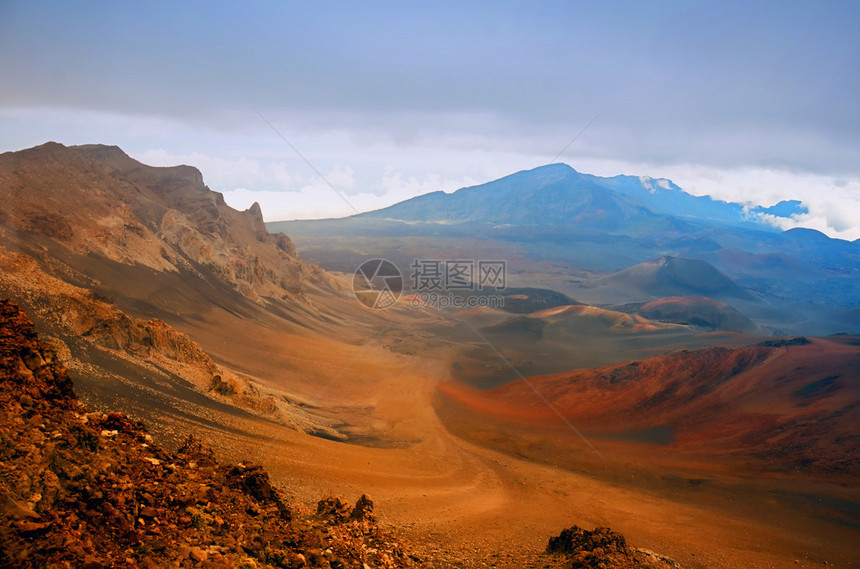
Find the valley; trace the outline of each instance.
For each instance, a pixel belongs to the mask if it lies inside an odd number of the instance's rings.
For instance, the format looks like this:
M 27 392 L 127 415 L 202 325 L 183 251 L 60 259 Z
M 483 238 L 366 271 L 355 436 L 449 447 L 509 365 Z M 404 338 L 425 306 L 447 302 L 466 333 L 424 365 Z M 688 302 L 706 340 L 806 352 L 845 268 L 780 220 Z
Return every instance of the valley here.
M 546 567 L 546 541 L 568 526 L 608 526 L 624 534 L 631 545 L 667 556 L 685 568 L 858 566 L 860 511 L 857 464 L 860 436 L 860 339 L 850 313 L 856 305 L 858 243 L 809 244 L 800 237 L 741 227 L 710 227 L 641 209 L 632 193 L 608 194 L 574 171 L 578 194 L 563 184 L 574 174 L 556 166 L 542 171 L 522 197 L 522 179 L 504 182 L 519 201 L 493 204 L 485 219 L 475 192 L 464 204 L 445 205 L 445 194 L 428 194 L 431 205 L 355 218 L 326 221 L 265 225 L 259 207 L 237 212 L 204 185 L 200 172 L 188 166 L 155 169 L 133 160 L 116 147 L 48 145 L 0 156 L 0 196 L 7 205 L 0 217 L 0 295 L 22 306 L 68 369 L 80 399 L 94 411 L 118 410 L 144 422 L 161 445 L 176 450 L 190 433 L 210 443 L 220 461 L 261 463 L 289 501 L 310 507 L 325 495 L 373 495 L 380 524 L 404 535 L 430 567 Z M 414 306 L 404 298 L 387 310 L 368 309 L 352 295 L 352 272 L 364 259 L 389 258 L 405 275 L 413 258 L 507 260 L 507 280 L 504 308 L 443 309 Z M 543 177 L 555 202 L 576 198 L 570 207 L 535 214 L 577 217 L 583 235 L 559 237 L 522 238 L 531 222 L 526 202 L 542 199 Z M 754 233 L 758 241 L 753 255 L 773 255 L 773 266 L 751 261 L 728 245 Z M 806 266 L 808 283 L 781 283 L 781 260 Z M 805 303 L 803 294 L 834 272 L 842 284 Z M 719 248 L 700 246 L 706 232 L 725 244 Z M 824 305 L 847 314 L 841 321 L 820 308 Z M 799 251 L 795 258 L 779 257 L 786 247 Z M 683 246 L 661 241 L 671 233 Z

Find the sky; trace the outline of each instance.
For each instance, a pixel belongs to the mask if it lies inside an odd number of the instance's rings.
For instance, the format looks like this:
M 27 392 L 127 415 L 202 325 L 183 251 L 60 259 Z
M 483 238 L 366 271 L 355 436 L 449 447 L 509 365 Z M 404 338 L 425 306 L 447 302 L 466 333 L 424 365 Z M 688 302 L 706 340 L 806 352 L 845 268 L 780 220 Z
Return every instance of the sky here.
M 668 178 L 690 193 L 769 207 L 782 199 L 801 199 L 810 212 L 795 219 L 774 220 L 782 227 L 804 226 L 853 241 L 860 233 L 860 2 L 847 1 L 463 2 L 69 2 L 0 0 L 0 152 L 24 149 L 50 140 L 69 145 L 93 143 L 115 144 L 143 163 L 162 166 L 186 163 L 200 168 L 207 184 L 241 210 L 258 200 L 267 221 L 342 216 L 385 206 L 433 190 L 451 191 L 552 162 L 564 162 L 583 172 L 607 176 L 622 174 Z

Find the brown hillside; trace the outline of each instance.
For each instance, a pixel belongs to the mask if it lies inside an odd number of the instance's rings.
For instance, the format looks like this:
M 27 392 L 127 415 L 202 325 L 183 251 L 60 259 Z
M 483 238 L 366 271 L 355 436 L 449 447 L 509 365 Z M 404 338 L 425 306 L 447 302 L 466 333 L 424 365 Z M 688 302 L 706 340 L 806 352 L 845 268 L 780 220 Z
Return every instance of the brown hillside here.
M 566 429 L 547 401 L 575 426 L 594 439 L 595 446 L 612 445 L 610 441 L 622 440 L 659 445 L 669 453 L 705 453 L 718 460 L 753 460 L 757 469 L 786 473 L 799 469 L 823 478 L 855 479 L 860 471 L 860 433 L 855 415 L 860 404 L 860 347 L 828 340 L 771 342 L 764 346 L 733 349 L 719 348 L 685 351 L 606 367 L 518 380 L 485 393 L 453 382 L 438 386 L 443 396 L 488 419 L 552 430 Z
M 336 285 L 319 268 L 296 260 L 294 246 L 288 236 L 268 234 L 258 204 L 243 212 L 232 209 L 224 201 L 222 195 L 207 188 L 199 171 L 191 166 L 160 168 L 144 165 L 132 159 L 117 147 L 94 145 L 67 147 L 54 142 L 34 148 L 0 155 L 0 199 L 5 205 L 0 227 L 5 227 L 5 243 L 40 245 L 47 239 L 78 255 L 97 255 L 125 265 L 137 265 L 163 272 L 187 271 L 224 282 L 250 299 L 260 302 L 268 298 L 307 303 L 306 289 L 322 286 L 337 289 Z M 81 264 L 72 262 L 72 268 L 82 270 Z

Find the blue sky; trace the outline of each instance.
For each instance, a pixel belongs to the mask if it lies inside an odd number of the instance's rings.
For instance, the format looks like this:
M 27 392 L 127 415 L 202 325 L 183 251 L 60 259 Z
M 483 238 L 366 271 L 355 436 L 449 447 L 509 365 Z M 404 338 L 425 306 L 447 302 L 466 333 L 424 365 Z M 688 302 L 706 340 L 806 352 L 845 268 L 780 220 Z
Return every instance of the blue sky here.
M 233 3 L 89 2 L 0 2 L 0 151 L 15 150 L 46 142 L 115 144 L 148 164 L 188 163 L 200 167 L 207 183 L 240 209 L 259 201 L 268 220 L 345 215 L 352 212 L 270 128 L 263 116 L 360 210 L 380 207 L 420 193 L 478 183 L 549 162 L 595 117 L 593 124 L 558 158 L 579 170 L 602 175 L 629 174 L 670 178 L 692 193 L 770 205 L 781 199 L 801 198 L 811 210 L 808 216 L 791 222 L 850 239 L 860 238 L 860 91 L 860 2 L 456 2 L 428 3 L 270 2 Z

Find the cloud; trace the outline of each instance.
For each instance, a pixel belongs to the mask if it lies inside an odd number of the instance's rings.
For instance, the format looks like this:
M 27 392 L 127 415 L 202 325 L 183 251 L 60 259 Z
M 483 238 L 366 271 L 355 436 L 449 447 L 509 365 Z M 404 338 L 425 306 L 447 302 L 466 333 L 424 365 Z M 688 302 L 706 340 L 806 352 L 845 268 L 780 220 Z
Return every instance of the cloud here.
M 235 209 L 245 210 L 255 202 L 260 203 L 265 221 L 341 217 L 382 208 L 431 191 L 443 190 L 450 191 L 475 182 L 470 178 L 448 179 L 433 175 L 420 179 L 414 176 L 405 177 L 402 172 L 387 169 L 378 185 L 385 189 L 380 193 L 362 191 L 350 193 L 345 192 L 351 175 L 348 168 L 337 168 L 324 175 L 335 190 L 319 178 L 294 191 L 253 191 L 246 188 L 238 188 L 223 192 L 226 202 Z M 341 182 L 348 182 L 344 185 L 337 185 Z
M 169 166 L 184 164 L 196 167 L 204 174 L 204 180 L 215 187 L 223 188 L 253 187 L 260 190 L 289 189 L 302 181 L 302 177 L 289 172 L 285 163 L 280 161 L 272 161 L 264 162 L 258 159 L 243 157 L 233 160 L 210 156 L 200 152 L 194 152 L 187 154 L 172 154 L 162 149 L 151 149 L 135 154 L 135 158 L 143 163 L 154 166 Z M 337 171 L 332 173 L 339 183 L 351 182 L 351 175 L 345 176 L 343 171 Z
M 208 130 L 201 131 L 163 119 L 57 109 L 0 110 L 0 144 L 11 150 L 55 140 L 68 144 L 100 142 L 119 145 L 133 157 L 151 165 L 171 166 L 184 163 L 200 168 L 207 184 L 243 209 L 260 200 L 266 220 L 343 216 L 355 213 L 254 114 L 249 120 L 257 120 L 262 130 L 239 135 Z M 455 189 L 485 182 L 548 162 L 570 140 L 567 133 L 552 131 L 542 133 L 505 131 L 498 122 L 488 121 L 485 133 L 480 127 L 483 114 L 470 115 L 467 132 L 456 131 L 454 115 L 449 122 L 418 128 L 423 121 L 432 122 L 432 116 L 413 117 L 416 130 L 408 142 L 393 140 L 383 128 L 326 130 L 317 134 L 311 125 L 295 125 L 284 117 L 274 118 L 276 126 L 359 211 L 373 210 L 430 191 Z M 783 200 L 799 199 L 810 212 L 801 218 L 769 220 L 782 228 L 801 226 L 817 229 L 831 236 L 853 240 L 860 237 L 860 175 L 847 173 L 829 175 L 784 167 L 726 166 L 705 161 L 687 163 L 646 159 L 633 152 L 624 159 L 612 157 L 613 152 L 585 144 L 602 129 L 598 121 L 558 159 L 583 172 L 606 176 L 622 174 L 647 176 L 652 186 L 663 187 L 668 178 L 690 193 L 753 205 L 769 206 Z
M 305 153 L 325 179 L 320 178 L 313 169 L 294 156 L 291 165 L 281 160 L 218 157 L 198 152 L 175 154 L 162 149 L 151 149 L 131 154 L 136 159 L 148 165 L 159 166 L 189 165 L 199 168 L 208 187 L 223 193 L 228 204 L 238 209 L 246 209 L 255 202 L 260 202 L 265 220 L 307 219 L 345 216 L 380 208 L 432 191 L 452 191 L 465 186 L 481 183 L 510 173 L 502 164 L 506 162 L 495 155 L 477 165 L 466 155 L 450 150 L 435 152 L 431 149 L 423 149 L 419 160 L 410 152 L 392 147 L 380 153 L 388 159 L 403 158 L 401 167 L 378 163 L 378 154 L 369 160 L 361 150 L 339 142 L 333 144 L 332 154 L 356 165 L 333 164 L 327 168 L 321 165 L 330 162 L 330 158 L 310 152 Z M 435 171 L 439 163 L 447 164 L 448 174 Z M 332 140 L 325 138 L 307 144 L 313 146 Z
M 269 135 L 254 110 L 303 134 L 339 130 L 360 145 L 431 146 L 554 155 L 603 106 L 606 111 L 576 145 L 595 158 L 664 163 L 699 163 L 731 168 L 746 166 L 797 167 L 820 173 L 860 174 L 860 119 L 854 99 L 860 87 L 856 2 L 806 3 L 739 2 L 699 3 L 694 7 L 676 0 L 648 9 L 614 3 L 506 3 L 492 8 L 446 2 L 432 8 L 414 3 L 390 5 L 382 11 L 344 4 L 334 11 L 319 3 L 194 6 L 128 3 L 106 10 L 97 5 L 73 6 L 62 3 L 9 3 L 0 19 L 0 50 L 17 55 L 0 59 L 0 108 L 65 108 L 179 123 L 199 132 L 183 146 L 213 154 L 202 133 Z M 154 134 L 145 128 L 135 134 Z
M 819 213 L 813 213 L 793 215 L 789 218 L 780 217 L 768 214 L 763 214 L 758 217 L 763 221 L 782 230 L 787 230 L 795 228 L 805 228 L 814 229 L 832 237 L 853 241 L 860 239 L 860 231 L 855 227 L 834 223 L 834 219 L 841 216 L 825 210 L 831 209 L 826 205 L 813 208 Z M 840 230 L 835 229 L 834 224 L 844 228 Z
M 802 172 L 762 168 L 719 169 L 700 165 L 685 165 L 681 166 L 641 166 L 659 171 L 659 175 L 669 178 L 687 192 L 696 195 L 708 195 L 715 199 L 740 203 L 751 207 L 759 205 L 768 207 L 784 200 L 800 200 L 809 212 L 786 218 L 771 216 L 762 216 L 763 220 L 781 229 L 789 229 L 795 227 L 806 227 L 818 230 L 830 236 L 850 240 L 860 239 L 860 178 L 849 179 Z
M 444 191 L 448 192 L 465 187 L 485 182 L 487 180 L 477 181 L 469 176 L 455 179 L 447 178 L 439 174 L 430 174 L 420 179 L 413 175 L 407 177 L 403 172 L 388 168 L 383 175 L 381 185 L 386 191 L 386 195 L 405 195 L 412 197 L 435 191 Z

